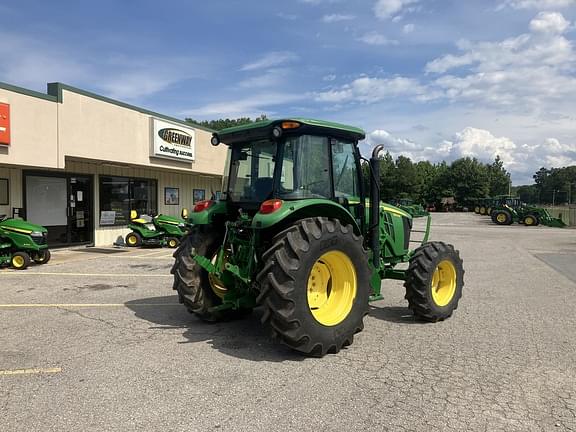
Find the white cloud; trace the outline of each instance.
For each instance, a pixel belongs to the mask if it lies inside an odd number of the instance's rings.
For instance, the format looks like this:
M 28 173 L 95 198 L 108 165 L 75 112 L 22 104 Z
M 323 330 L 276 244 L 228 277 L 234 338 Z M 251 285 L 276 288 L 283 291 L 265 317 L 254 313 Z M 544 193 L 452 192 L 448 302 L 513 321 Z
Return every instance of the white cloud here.
M 383 46 L 392 45 L 397 45 L 399 41 L 389 39 L 385 37 L 385 36 L 375 32 L 370 32 L 358 38 L 358 40 L 367 44 L 372 45 L 379 45 Z
M 388 19 L 392 17 L 400 12 L 407 6 L 415 3 L 420 0 L 378 0 L 374 6 L 374 10 L 376 17 L 383 20 Z
M 498 9 L 501 9 L 505 7 L 510 7 L 514 9 L 528 9 L 547 10 L 554 9 L 565 8 L 576 5 L 576 0 L 507 0 L 499 6 Z
M 285 93 L 263 92 L 244 98 L 238 98 L 231 100 L 212 103 L 206 105 L 185 110 L 180 113 L 182 116 L 193 117 L 202 119 L 207 118 L 241 117 L 245 116 L 250 117 L 256 117 L 263 113 L 270 113 L 270 107 L 279 106 L 284 104 L 297 102 L 310 99 L 310 95 L 305 93 Z
M 405 24 L 402 29 L 403 33 L 408 34 L 413 32 L 415 28 L 415 25 L 411 23 L 407 24 Z
M 537 17 L 533 19 L 530 23 L 530 28 L 533 32 L 552 33 L 556 33 L 560 34 L 565 32 L 568 28 L 570 26 L 570 22 L 566 20 L 562 14 L 555 12 L 540 12 Z
M 266 54 L 254 62 L 243 65 L 240 70 L 243 71 L 250 71 L 269 68 L 296 61 L 298 58 L 297 54 L 287 51 L 279 51 L 277 52 L 271 52 Z
M 244 80 L 239 83 L 239 87 L 252 89 L 257 88 L 261 88 L 277 86 L 283 83 L 286 79 L 289 74 L 285 68 L 273 68 L 268 70 L 264 71 L 264 73 L 248 78 Z
M 404 77 L 396 77 L 387 79 L 377 78 L 363 77 L 355 80 L 348 84 L 341 87 L 322 92 L 316 93 L 315 100 L 322 102 L 338 103 L 349 102 L 355 102 L 370 103 L 377 102 L 385 98 L 403 95 L 421 96 L 425 94 L 425 89 L 421 86 L 417 80 Z
M 532 176 L 541 166 L 554 167 L 576 165 L 576 146 L 563 144 L 557 138 L 548 138 L 534 145 L 523 144 L 519 145 L 507 136 L 496 136 L 488 130 L 472 127 L 466 127 L 461 131 L 453 134 L 451 138 L 439 140 L 432 145 L 425 145 L 412 140 L 396 136 L 383 129 L 376 129 L 367 135 L 367 141 L 362 150 L 366 152 L 376 144 L 384 144 L 385 148 L 394 158 L 400 155 L 408 157 L 415 162 L 426 160 L 436 163 L 443 161 L 451 162 L 459 158 L 468 157 L 475 158 L 484 163 L 491 163 L 498 155 L 502 160 L 505 168 L 513 173 L 513 178 L 521 183 L 530 182 Z
M 321 20 L 325 23 L 332 23 L 344 21 L 354 20 L 356 17 L 353 15 L 336 14 L 333 14 L 329 15 L 324 15 Z

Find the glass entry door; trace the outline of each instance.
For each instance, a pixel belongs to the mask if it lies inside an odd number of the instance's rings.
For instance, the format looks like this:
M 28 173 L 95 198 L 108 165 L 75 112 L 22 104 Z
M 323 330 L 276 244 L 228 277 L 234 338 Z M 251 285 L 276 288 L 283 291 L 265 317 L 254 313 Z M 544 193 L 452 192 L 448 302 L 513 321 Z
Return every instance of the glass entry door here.
M 92 201 L 91 190 L 91 177 L 72 176 L 69 178 L 68 211 L 68 243 L 86 243 L 92 241 L 92 218 L 91 205 Z
M 26 210 L 26 219 L 30 222 L 46 227 L 48 231 L 48 243 L 52 246 L 87 243 L 92 242 L 93 228 L 92 201 L 92 178 L 88 176 L 67 175 L 57 174 L 53 175 L 47 174 L 25 174 Z

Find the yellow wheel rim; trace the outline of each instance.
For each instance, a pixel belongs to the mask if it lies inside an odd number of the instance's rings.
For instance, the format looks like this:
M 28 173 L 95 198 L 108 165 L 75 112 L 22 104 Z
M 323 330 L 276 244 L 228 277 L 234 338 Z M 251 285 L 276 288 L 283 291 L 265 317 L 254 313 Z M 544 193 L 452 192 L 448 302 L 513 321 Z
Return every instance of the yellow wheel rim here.
M 25 260 L 22 256 L 18 255 L 19 256 L 14 256 L 12 259 L 12 263 L 13 267 L 18 268 L 22 268 L 25 264 Z
M 223 299 L 228 292 L 228 290 L 222 281 L 217 277 L 213 274 L 209 273 L 208 277 L 210 286 L 212 290 L 218 297 Z M 214 265 L 216 262 L 218 254 L 215 254 L 211 260 L 211 263 Z
M 486 211 L 485 207 L 481 207 L 480 210 L 480 214 L 485 214 L 486 212 Z
M 503 223 L 506 221 L 506 215 L 502 213 L 501 213 L 497 215 L 496 218 L 498 222 Z
M 128 238 L 128 244 L 133 245 L 135 245 L 137 242 L 137 240 L 135 236 L 134 235 L 130 235 Z
M 333 326 L 342 322 L 349 314 L 353 306 L 357 289 L 357 279 L 354 265 L 347 255 L 339 251 L 331 251 L 322 255 L 314 264 L 308 277 L 307 288 L 307 298 L 309 308 L 314 318 L 320 323 L 326 326 Z
M 475 212 L 478 213 L 480 212 L 480 208 L 479 207 L 475 207 Z
M 174 240 L 170 240 L 169 242 L 169 246 L 173 248 L 176 247 L 176 241 Z
M 526 216 L 524 223 L 525 221 L 525 225 L 531 226 L 529 225 L 534 225 L 534 221 L 533 217 L 529 216 L 527 218 Z
M 440 307 L 448 305 L 453 298 L 456 291 L 456 270 L 454 264 L 449 260 L 444 260 L 439 263 L 434 272 L 431 283 L 432 298 L 435 304 Z
M 489 207 L 486 211 L 486 214 L 490 215 L 488 214 L 490 214 L 492 209 L 490 208 Z

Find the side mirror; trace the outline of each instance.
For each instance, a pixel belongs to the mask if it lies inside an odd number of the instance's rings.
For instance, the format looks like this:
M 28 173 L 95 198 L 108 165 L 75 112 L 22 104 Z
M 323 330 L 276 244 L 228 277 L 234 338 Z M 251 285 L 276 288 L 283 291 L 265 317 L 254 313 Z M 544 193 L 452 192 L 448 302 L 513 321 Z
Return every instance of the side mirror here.
M 187 220 L 188 218 L 189 212 L 187 208 L 183 208 L 181 212 L 181 215 L 182 219 Z
M 132 220 L 137 218 L 138 216 L 137 211 L 135 210 L 131 210 L 130 213 L 130 219 Z

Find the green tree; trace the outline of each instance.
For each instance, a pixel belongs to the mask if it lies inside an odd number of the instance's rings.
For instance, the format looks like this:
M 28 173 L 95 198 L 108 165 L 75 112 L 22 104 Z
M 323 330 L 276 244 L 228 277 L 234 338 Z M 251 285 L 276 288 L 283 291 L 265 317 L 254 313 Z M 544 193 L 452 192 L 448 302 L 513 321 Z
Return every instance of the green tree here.
M 510 183 L 510 176 L 504 167 L 503 162 L 499 156 L 497 156 L 494 162 L 491 164 L 486 165 L 488 174 L 489 184 L 489 195 L 492 196 L 503 195 L 508 194 Z
M 243 117 L 235 119 L 231 119 L 227 118 L 226 119 L 206 120 L 198 121 L 191 118 L 186 118 L 185 121 L 218 131 L 229 127 L 233 127 L 268 120 L 267 116 L 263 114 L 253 119 L 247 117 Z

